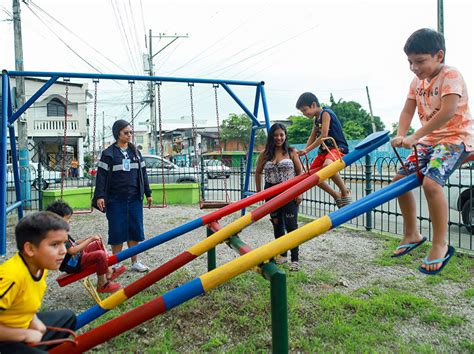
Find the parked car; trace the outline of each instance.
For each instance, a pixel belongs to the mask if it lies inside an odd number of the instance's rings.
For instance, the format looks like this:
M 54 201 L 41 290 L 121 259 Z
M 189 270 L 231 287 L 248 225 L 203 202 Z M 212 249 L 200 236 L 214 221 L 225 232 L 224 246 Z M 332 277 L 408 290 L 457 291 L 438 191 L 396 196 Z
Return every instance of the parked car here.
M 226 178 L 230 177 L 231 171 L 231 169 L 219 160 L 211 159 L 207 159 L 209 160 L 204 160 L 204 170 L 206 171 L 208 178 L 213 178 L 224 177 Z
M 39 164 L 36 162 L 30 162 L 27 170 L 28 172 L 27 179 L 30 181 L 32 186 L 37 190 L 41 187 L 42 191 L 48 188 L 50 184 L 55 183 L 60 183 L 61 181 L 62 175 L 60 171 L 49 170 L 42 166 L 41 173 L 42 175 L 40 180 L 38 173 Z M 14 182 L 13 169 L 12 164 L 7 164 L 7 186 L 10 188 L 14 188 Z M 21 177 L 21 169 L 20 172 L 20 179 Z
M 199 168 L 185 167 L 180 167 L 173 163 L 157 155 L 147 155 L 142 155 L 146 165 L 148 178 L 150 183 L 162 183 L 162 175 L 164 170 L 165 183 L 201 183 L 201 174 Z M 207 177 L 204 173 L 204 185 L 207 185 Z
M 473 216 L 474 208 L 474 188 L 473 184 L 474 170 L 474 164 L 465 164 L 460 169 L 455 171 L 450 177 L 449 181 L 452 186 L 449 191 L 449 207 L 460 212 L 461 212 L 462 221 L 468 231 L 472 233 L 474 232 Z

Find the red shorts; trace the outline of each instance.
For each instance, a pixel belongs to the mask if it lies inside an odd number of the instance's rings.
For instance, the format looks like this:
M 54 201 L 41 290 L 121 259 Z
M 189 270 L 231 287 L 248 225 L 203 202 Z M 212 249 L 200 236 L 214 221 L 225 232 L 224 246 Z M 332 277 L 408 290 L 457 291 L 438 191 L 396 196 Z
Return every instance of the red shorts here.
M 310 164 L 310 169 L 315 169 L 315 168 L 319 169 L 323 166 L 324 162 L 328 159 L 332 161 L 339 159 L 339 156 L 342 157 L 346 155 L 338 151 L 337 149 L 333 148 L 329 152 L 318 154 L 314 161 Z

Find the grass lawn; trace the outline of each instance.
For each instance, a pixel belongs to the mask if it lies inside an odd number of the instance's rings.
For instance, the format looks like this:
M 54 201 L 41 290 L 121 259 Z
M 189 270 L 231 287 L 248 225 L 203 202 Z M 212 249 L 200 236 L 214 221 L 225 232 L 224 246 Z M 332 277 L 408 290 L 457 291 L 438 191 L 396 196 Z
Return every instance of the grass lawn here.
M 402 277 L 379 277 L 361 286 L 347 286 L 340 280 L 342 276 L 351 280 L 351 274 L 341 274 L 334 268 L 303 269 L 295 274 L 284 267 L 288 276 L 288 308 L 290 352 L 474 352 L 473 326 L 474 283 L 473 279 L 474 259 L 465 255 L 457 255 L 440 275 L 428 277 L 410 273 Z M 129 331 L 114 339 L 95 348 L 97 352 L 218 352 L 267 352 L 271 350 L 271 319 L 269 282 L 255 272 L 247 272 L 215 289 Z M 158 296 L 196 276 L 185 270 L 180 270 L 122 305 L 91 324 L 95 326 Z M 420 258 L 427 252 L 428 246 L 424 244 L 407 257 L 389 258 L 390 252 L 397 246 L 398 240 L 378 235 L 381 246 L 377 256 L 367 265 L 383 271 L 384 267 L 394 267 L 416 269 Z

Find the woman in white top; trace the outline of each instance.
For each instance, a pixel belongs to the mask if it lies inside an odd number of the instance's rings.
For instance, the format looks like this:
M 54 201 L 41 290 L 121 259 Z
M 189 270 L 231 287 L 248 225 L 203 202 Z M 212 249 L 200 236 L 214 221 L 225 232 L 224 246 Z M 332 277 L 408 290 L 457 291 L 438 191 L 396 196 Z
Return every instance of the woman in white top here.
M 265 175 L 265 183 L 264 188 L 266 189 L 295 177 L 303 172 L 302 164 L 295 149 L 288 146 L 286 127 L 279 123 L 275 123 L 269 130 L 265 149 L 258 158 L 255 175 L 257 192 L 262 191 L 262 171 Z M 302 200 L 300 196 L 269 215 L 273 226 L 275 239 L 285 235 L 285 231 L 290 232 L 298 228 L 297 220 L 298 214 L 298 207 Z M 299 249 L 297 247 L 291 250 L 291 259 L 290 270 L 295 271 L 299 270 Z M 276 260 L 277 264 L 287 263 L 287 253 L 285 252 Z

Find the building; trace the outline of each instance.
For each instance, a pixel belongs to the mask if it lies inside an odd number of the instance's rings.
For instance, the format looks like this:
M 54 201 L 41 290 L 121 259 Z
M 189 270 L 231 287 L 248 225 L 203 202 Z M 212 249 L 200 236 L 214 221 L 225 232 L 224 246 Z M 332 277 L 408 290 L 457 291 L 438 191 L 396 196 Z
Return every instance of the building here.
M 30 160 L 38 160 L 37 152 L 41 146 L 43 160 L 49 169 L 56 170 L 61 168 L 64 148 L 66 144 L 66 166 L 74 156 L 78 159 L 80 166 L 84 166 L 84 150 L 88 133 L 89 122 L 87 116 L 87 106 L 88 100 L 93 97 L 88 93 L 88 84 L 57 81 L 25 111 L 23 116 L 27 121 L 29 145 L 34 148 L 29 150 Z M 25 100 L 27 100 L 43 86 L 47 80 L 36 78 L 25 78 Z M 12 92 L 15 93 L 15 79 L 11 79 Z M 79 176 L 83 176 L 83 169 L 79 168 Z M 15 123 L 15 133 L 18 134 L 17 123 Z M 8 155 L 11 163 L 11 152 L 8 150 Z M 65 123 L 66 109 L 67 111 L 67 125 Z M 15 102 L 15 96 L 11 101 Z M 10 149 L 10 143 L 7 148 Z

